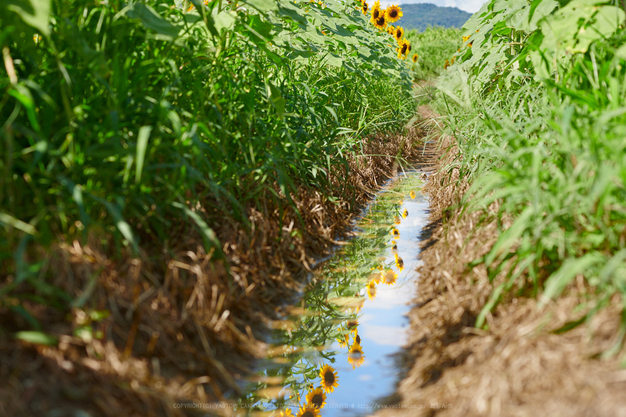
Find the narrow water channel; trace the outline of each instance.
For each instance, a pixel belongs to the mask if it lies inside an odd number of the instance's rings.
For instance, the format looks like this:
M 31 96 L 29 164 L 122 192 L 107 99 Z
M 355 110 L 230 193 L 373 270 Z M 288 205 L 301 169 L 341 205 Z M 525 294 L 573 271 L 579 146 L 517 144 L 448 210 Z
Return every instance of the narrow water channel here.
M 355 225 L 355 236 L 330 259 L 317 269 L 300 303 L 286 309 L 286 319 L 275 323 L 274 340 L 259 373 L 251 381 L 247 395 L 240 400 L 241 407 L 252 414 L 282 416 L 357 416 L 369 414 L 376 408 L 380 399 L 393 393 L 399 372 L 392 356 L 406 343 L 408 327 L 407 313 L 415 293 L 416 268 L 418 264 L 419 236 L 427 218 L 428 201 L 421 191 L 422 182 L 416 172 L 407 172 L 390 181 L 378 194 Z

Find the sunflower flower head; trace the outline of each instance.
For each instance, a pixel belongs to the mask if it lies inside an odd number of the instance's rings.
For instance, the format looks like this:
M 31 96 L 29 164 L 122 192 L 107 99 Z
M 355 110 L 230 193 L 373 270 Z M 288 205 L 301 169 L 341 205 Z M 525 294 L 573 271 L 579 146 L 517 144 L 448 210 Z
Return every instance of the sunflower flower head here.
M 410 195 L 411 199 L 415 199 L 416 194 L 415 193 L 412 189 L 410 192 Z
M 352 365 L 353 369 L 360 366 L 364 361 L 365 358 L 360 343 L 355 343 L 350 349 L 348 355 L 348 362 Z
M 367 2 L 364 1 L 362 4 L 361 10 L 364 15 L 367 15 L 368 9 L 369 11 L 369 7 L 367 3 Z
M 370 20 L 373 24 L 377 18 L 380 16 L 381 11 L 380 2 L 381 1 L 377 0 L 376 1 L 372 7 L 371 10 L 371 18 Z
M 398 43 L 399 45 L 404 35 L 404 28 L 400 27 L 396 27 L 395 30 L 394 37 Z
M 385 30 L 385 29 L 387 25 L 386 14 L 384 10 L 381 10 L 378 15 L 378 16 L 373 22 L 374 26 L 378 29 L 381 30 Z
M 400 7 L 396 5 L 391 5 L 386 9 L 386 13 L 388 18 L 388 21 L 392 23 L 398 21 L 403 15 L 403 13 Z
M 320 372 L 321 384 L 323 389 L 327 392 L 333 392 L 334 388 L 338 386 L 338 378 L 336 372 L 330 365 L 326 364 L 321 368 Z
M 323 408 L 326 402 L 326 395 L 320 386 L 308 393 L 306 397 L 307 405 L 319 410 Z
M 298 411 L 297 417 L 319 417 L 319 410 L 311 405 L 307 403 L 308 404 L 301 405 Z
M 396 29 L 393 25 L 389 25 L 387 28 L 387 33 L 392 36 L 394 35 Z
M 402 213 L 402 217 L 405 218 L 408 216 L 408 210 L 405 208 Z

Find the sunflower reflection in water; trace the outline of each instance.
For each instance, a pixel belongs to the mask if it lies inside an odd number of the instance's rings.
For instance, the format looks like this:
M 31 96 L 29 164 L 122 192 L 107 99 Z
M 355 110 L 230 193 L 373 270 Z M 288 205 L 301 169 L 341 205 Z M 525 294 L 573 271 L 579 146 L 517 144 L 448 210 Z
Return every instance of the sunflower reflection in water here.
M 307 406 L 310 408 L 322 409 L 326 403 L 326 395 L 320 386 L 307 394 L 306 398 Z
M 333 392 L 334 388 L 338 386 L 338 379 L 336 371 L 330 366 L 327 364 L 321 368 L 320 374 L 322 388 L 327 392 Z
M 368 283 L 367 288 L 368 299 L 373 300 L 375 298 L 377 289 L 376 287 L 377 281 L 373 280 L 372 280 Z
M 398 274 L 394 271 L 390 269 L 384 272 L 383 276 L 382 283 L 389 285 L 393 285 L 398 277 Z
M 301 405 L 298 411 L 297 417 L 318 417 L 320 416 L 319 411 L 318 409 L 308 404 L 304 404 L 306 405 Z
M 361 366 L 365 359 L 362 348 L 360 343 L 354 343 L 349 350 L 348 357 L 348 362 L 352 365 L 353 369 Z

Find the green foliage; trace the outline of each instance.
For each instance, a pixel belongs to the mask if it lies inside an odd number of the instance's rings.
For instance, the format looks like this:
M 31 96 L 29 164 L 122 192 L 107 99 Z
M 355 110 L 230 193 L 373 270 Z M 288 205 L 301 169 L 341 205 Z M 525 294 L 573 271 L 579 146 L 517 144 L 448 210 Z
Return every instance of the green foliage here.
M 405 37 L 414 45 L 413 51 L 419 55 L 418 61 L 414 69 L 414 75 L 415 79 L 426 80 L 439 76 L 444 70 L 445 61 L 452 57 L 457 50 L 461 45 L 461 33 L 459 29 L 451 28 L 447 29 L 441 28 L 428 28 L 422 32 L 415 30 L 406 31 Z
M 4 229 L 0 244 L 0 269 L 5 277 L 13 275 L 35 286 L 45 283 L 38 273 L 47 269 L 32 260 L 32 243 L 45 246 L 62 239 L 85 239 L 89 229 L 113 235 L 115 242 L 103 244 L 110 251 L 127 244 L 136 250 L 151 242 L 168 243 L 172 229 L 186 222 L 198 229 L 208 251 L 220 249 L 216 231 L 227 217 L 246 226 L 246 208 L 268 200 L 287 207 L 298 187 L 316 188 L 330 195 L 341 193 L 344 185 L 332 186 L 328 173 L 343 168 L 358 139 L 377 132 L 399 130 L 412 112 L 409 71 L 398 60 L 386 34 L 378 33 L 352 3 L 332 0 L 324 3 L 254 0 L 239 4 L 214 1 L 205 6 L 195 0 L 177 6 L 152 0 L 143 2 L 68 0 L 39 1 L 16 0 L 0 5 L 0 43 L 6 71 L 0 70 L 0 117 L 2 121 L 0 161 L 0 225 Z M 50 290 L 45 295 L 65 302 L 64 296 Z
M 420 31 L 425 31 L 428 27 L 460 28 L 470 18 L 471 14 L 454 7 L 441 7 L 428 3 L 420 3 L 416 4 L 401 4 L 403 16 L 400 24 L 408 30 L 413 29 Z
M 458 163 L 462 177 L 473 182 L 468 205 L 471 210 L 484 210 L 494 201 L 501 203 L 497 217 L 502 233 L 489 254 L 473 263 L 485 262 L 493 279 L 503 270 L 508 278 L 497 287 L 478 320 L 478 326 L 483 325 L 485 316 L 501 299 L 513 291 L 521 295 L 542 295 L 544 302 L 559 295 L 578 276 L 582 276 L 592 289 L 587 309 L 589 318 L 617 292 L 626 301 L 626 203 L 626 63 L 622 51 L 626 42 L 625 15 L 615 2 L 573 0 L 561 6 L 551 0 L 517 1 L 492 0 L 470 19 L 463 29 L 472 47 L 466 46 L 457 56 L 456 62 L 441 79 L 442 103 L 449 109 L 449 124 L 458 139 L 463 158 Z

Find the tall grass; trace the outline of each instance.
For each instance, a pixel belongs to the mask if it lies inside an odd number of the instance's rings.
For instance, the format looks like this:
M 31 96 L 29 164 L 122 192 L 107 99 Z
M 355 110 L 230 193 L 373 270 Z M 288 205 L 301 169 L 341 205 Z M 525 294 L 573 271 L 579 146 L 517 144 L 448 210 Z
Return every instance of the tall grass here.
M 560 295 L 576 277 L 583 277 L 589 290 L 583 323 L 618 293 L 624 305 L 623 316 L 626 327 L 626 132 L 626 67 L 624 13 L 616 2 L 599 2 L 595 5 L 576 0 L 558 3 L 546 0 L 532 2 L 492 0 L 470 19 L 463 29 L 464 47 L 456 56 L 456 62 L 440 80 L 440 90 L 444 92 L 439 104 L 448 111 L 448 127 L 458 140 L 462 155 L 457 162 L 462 178 L 473 182 L 466 205 L 470 210 L 485 210 L 492 202 L 498 202 L 500 208 L 496 218 L 500 225 L 500 238 L 485 258 L 473 261 L 488 266 L 491 279 L 504 272 L 507 278 L 499 283 L 477 321 L 477 326 L 483 326 L 486 314 L 510 294 L 541 297 L 543 304 Z
M 32 248 L 66 240 L 85 239 L 90 231 L 115 238 L 101 243 L 110 254 L 130 245 L 135 251 L 170 240 L 171 228 L 190 222 L 202 235 L 207 252 L 220 256 L 222 246 L 216 232 L 226 217 L 247 227 L 247 207 L 263 208 L 262 201 L 274 201 L 278 207 L 294 206 L 292 200 L 300 187 L 319 190 L 327 196 L 340 195 L 345 184 L 331 184 L 328 174 L 345 168 L 358 140 L 380 131 L 391 132 L 400 129 L 413 111 L 409 72 L 399 63 L 384 34 L 374 29 L 351 2 L 302 3 L 253 1 L 228 4 L 222 1 L 186 3 L 180 6 L 154 1 L 124 3 L 119 1 L 18 0 L 15 7 L 0 6 L 0 44 L 5 64 L 0 76 L 1 155 L 0 160 L 0 273 L 9 280 L 3 283 L 2 295 L 25 283 L 62 303 L 68 301 L 46 284 L 47 269 Z

